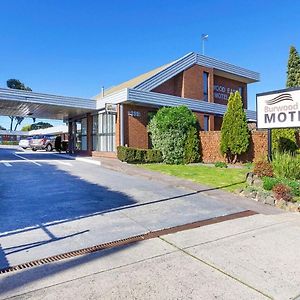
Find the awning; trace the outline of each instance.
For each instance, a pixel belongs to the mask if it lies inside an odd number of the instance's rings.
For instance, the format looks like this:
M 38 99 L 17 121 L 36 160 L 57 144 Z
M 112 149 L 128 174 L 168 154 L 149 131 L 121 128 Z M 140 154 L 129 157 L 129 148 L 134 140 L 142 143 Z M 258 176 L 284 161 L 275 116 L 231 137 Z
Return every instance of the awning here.
M 79 115 L 83 115 L 89 112 L 96 110 L 96 100 L 80 98 L 37 93 L 26 91 L 0 88 L 0 115 L 9 116 L 15 116 L 36 118 L 55 119 L 64 120 Z

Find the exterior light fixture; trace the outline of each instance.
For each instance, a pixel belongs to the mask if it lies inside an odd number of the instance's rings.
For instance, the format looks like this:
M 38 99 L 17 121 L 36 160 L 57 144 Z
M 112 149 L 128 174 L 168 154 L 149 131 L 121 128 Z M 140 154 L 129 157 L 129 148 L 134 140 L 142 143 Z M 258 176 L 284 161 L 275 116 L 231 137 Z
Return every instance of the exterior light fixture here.
M 204 44 L 205 46 L 205 41 L 208 40 L 208 34 L 203 34 L 201 35 L 202 45 L 202 55 L 205 55 L 205 47 Z

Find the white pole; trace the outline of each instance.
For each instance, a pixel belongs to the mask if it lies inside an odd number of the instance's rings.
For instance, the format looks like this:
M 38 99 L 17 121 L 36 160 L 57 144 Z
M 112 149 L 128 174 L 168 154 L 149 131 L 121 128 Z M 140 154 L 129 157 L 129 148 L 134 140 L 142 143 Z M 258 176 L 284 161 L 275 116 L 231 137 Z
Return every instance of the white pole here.
M 202 43 L 202 55 L 205 55 L 205 42 L 208 38 L 208 34 L 203 34 L 201 35 Z

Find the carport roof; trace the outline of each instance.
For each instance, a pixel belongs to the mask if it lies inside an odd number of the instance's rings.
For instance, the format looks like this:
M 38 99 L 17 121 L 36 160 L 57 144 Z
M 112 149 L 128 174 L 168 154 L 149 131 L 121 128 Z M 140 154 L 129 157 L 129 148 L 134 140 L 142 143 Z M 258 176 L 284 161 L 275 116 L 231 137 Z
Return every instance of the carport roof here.
M 96 100 L 73 97 L 61 96 L 48 94 L 38 93 L 27 91 L 0 88 L 0 115 L 38 118 L 55 119 L 61 119 L 61 120 L 84 114 L 96 110 Z

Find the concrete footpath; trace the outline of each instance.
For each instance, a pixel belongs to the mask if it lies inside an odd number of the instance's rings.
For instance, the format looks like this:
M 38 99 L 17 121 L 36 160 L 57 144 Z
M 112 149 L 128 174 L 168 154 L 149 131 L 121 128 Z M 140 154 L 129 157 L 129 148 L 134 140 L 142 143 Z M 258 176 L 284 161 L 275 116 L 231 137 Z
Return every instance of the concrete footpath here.
M 126 246 L 98 252 L 37 267 L 0 275 L 0 298 L 27 299 L 281 299 L 300 299 L 300 261 L 299 257 L 300 241 L 300 219 L 297 214 L 287 213 L 288 214 L 266 215 L 260 214 L 206 226 L 136 243 Z

